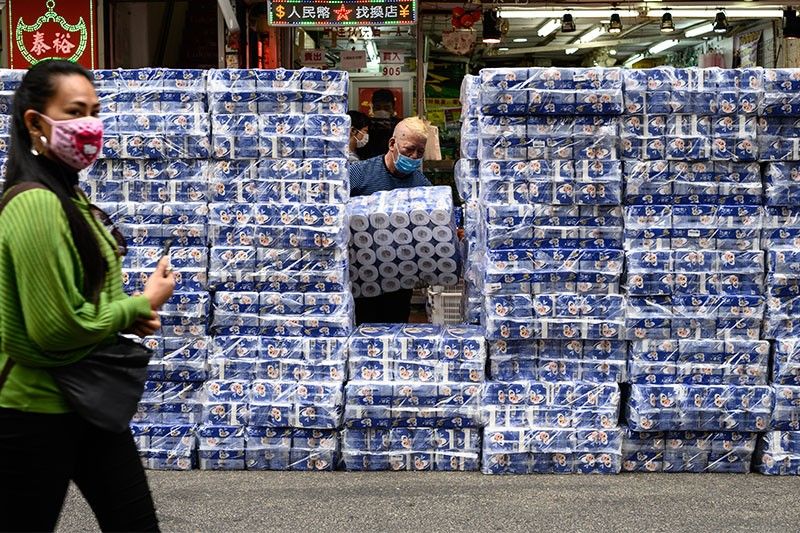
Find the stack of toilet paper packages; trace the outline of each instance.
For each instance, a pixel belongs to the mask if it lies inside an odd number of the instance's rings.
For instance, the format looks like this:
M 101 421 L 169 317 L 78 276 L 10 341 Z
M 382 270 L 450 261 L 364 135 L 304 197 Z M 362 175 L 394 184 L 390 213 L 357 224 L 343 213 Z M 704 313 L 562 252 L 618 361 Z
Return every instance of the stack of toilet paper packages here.
M 338 452 L 335 429 L 340 425 L 343 400 L 343 385 L 341 381 L 298 381 L 217 379 L 206 381 L 203 393 L 202 424 L 199 429 L 199 465 L 201 469 L 216 470 L 268 469 L 329 470 L 336 466 Z
M 623 472 L 676 472 L 699 473 L 749 473 L 758 435 L 751 432 L 730 432 L 726 431 L 708 432 L 679 431 L 655 432 L 639 432 L 625 427 L 623 441 Z
M 208 73 L 212 162 L 209 167 L 209 284 L 213 291 L 212 346 L 208 361 L 209 380 L 205 383 L 200 430 L 199 461 L 200 469 L 279 469 L 330 470 L 339 462 L 336 432 L 341 423 L 346 352 L 344 342 L 352 327 L 353 303 L 348 281 L 346 204 L 350 192 L 345 156 L 351 120 L 345 114 L 348 78 L 345 72 L 308 70 L 293 71 L 217 70 Z
M 664 384 L 733 385 L 766 385 L 768 381 L 768 364 L 770 349 L 769 341 L 725 340 L 640 340 L 630 342 L 628 376 L 630 383 L 660 385 Z
M 454 173 L 456 188 L 463 203 L 464 217 L 464 261 L 462 277 L 465 283 L 463 307 L 465 322 L 471 324 L 479 324 L 482 305 L 482 297 L 479 286 L 482 270 L 481 266 L 484 250 L 479 238 L 479 227 L 481 218 L 480 205 L 480 185 L 478 151 L 479 132 L 480 80 L 478 76 L 466 75 L 462 82 L 461 91 L 462 110 L 461 115 L 462 126 L 461 131 L 460 159 L 456 162 Z
M 755 470 L 766 475 L 800 475 L 800 431 L 772 431 L 760 435 L 754 456 Z
M 7 159 L 9 154 L 11 139 L 10 141 L 13 107 L 13 94 L 19 86 L 27 70 L 22 70 L 0 69 L 0 186 L 4 184 L 7 168 Z
M 484 423 L 482 472 L 489 474 L 569 473 L 619 473 L 621 465 L 622 432 L 618 425 L 620 393 L 617 383 L 562 382 L 540 383 L 527 381 L 515 382 L 500 382 L 490 381 L 485 384 L 481 408 Z
M 207 327 L 210 305 L 207 282 L 208 257 L 207 238 L 208 208 L 207 184 L 210 133 L 204 70 L 149 69 L 133 70 L 99 70 L 94 73 L 104 127 L 103 147 L 97 161 L 82 174 L 81 186 L 92 201 L 105 211 L 127 240 L 127 252 L 123 259 L 123 282 L 126 293 L 142 292 L 148 277 L 155 269 L 169 242 L 171 265 L 176 271 L 176 292 L 160 311 L 162 327 L 157 335 L 143 340 L 143 344 L 153 351 L 144 392 L 131 426 L 145 467 L 157 469 L 188 469 L 195 465 L 195 425 L 201 421 L 201 392 L 206 375 L 206 362 L 209 341 Z
M 492 379 L 503 381 L 518 381 L 523 380 L 543 382 L 582 381 L 602 383 L 626 382 L 627 342 L 616 340 L 555 340 L 543 339 L 531 342 L 527 340 L 491 340 L 487 342 L 489 351 L 490 373 Z
M 197 440 L 196 436 L 197 428 L 196 424 L 159 424 L 139 423 L 133 422 L 130 427 L 143 464 L 146 469 L 159 470 L 190 470 L 197 467 Z
M 481 73 L 481 107 L 477 125 L 480 187 L 479 196 L 483 217 L 479 242 L 487 249 L 482 267 L 483 323 L 488 340 L 577 339 L 624 340 L 624 298 L 617 293 L 623 264 L 622 239 L 622 168 L 618 153 L 619 115 L 622 111 L 622 78 L 619 69 L 590 68 L 586 69 L 533 68 L 529 69 L 484 69 Z
M 697 385 L 669 384 L 665 385 L 633 384 L 626 406 L 627 417 L 630 428 L 635 431 L 669 431 L 673 430 L 696 431 L 734 431 L 757 432 L 767 431 L 771 424 L 774 398 L 773 389 L 766 385 Z
M 761 160 L 769 162 L 789 162 L 800 161 L 800 131 L 798 123 L 800 116 L 800 103 L 797 98 L 797 91 L 800 87 L 800 77 L 798 69 L 767 69 L 764 73 L 764 87 L 763 102 L 759 114 L 759 144 Z M 786 201 L 790 200 L 797 189 L 790 172 L 782 176 L 768 177 L 767 182 L 768 191 L 767 198 L 768 205 L 786 205 Z
M 199 451 L 199 467 L 203 470 L 271 470 L 318 471 L 329 471 L 334 469 L 338 461 L 338 440 L 336 431 L 317 429 L 280 429 L 276 428 L 214 425 L 204 425 L 198 429 Z
M 455 286 L 458 282 L 462 260 L 455 219 L 451 187 L 403 188 L 350 199 L 348 207 L 351 234 L 350 249 L 350 279 L 354 297 L 373 297 L 403 289 L 412 289 L 421 281 L 429 285 Z
M 350 380 L 346 385 L 346 400 L 344 413 L 343 456 L 345 468 L 349 470 L 407 469 L 412 470 L 477 470 L 479 454 L 480 395 L 485 376 L 486 348 L 480 328 L 471 326 L 405 325 L 370 325 L 360 326 L 348 340 L 349 352 L 348 360 Z

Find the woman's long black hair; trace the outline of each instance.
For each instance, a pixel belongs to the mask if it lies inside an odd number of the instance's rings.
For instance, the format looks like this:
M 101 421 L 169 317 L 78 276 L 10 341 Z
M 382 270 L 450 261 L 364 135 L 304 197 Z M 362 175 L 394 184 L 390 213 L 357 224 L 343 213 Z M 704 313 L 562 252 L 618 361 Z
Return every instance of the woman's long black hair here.
M 96 304 L 105 281 L 107 266 L 91 227 L 73 201 L 78 183 L 78 174 L 71 168 L 40 155 L 33 155 L 31 135 L 25 124 L 24 115 L 29 108 L 43 114 L 49 101 L 56 93 L 60 77 L 76 75 L 82 76 L 93 83 L 92 75 L 81 66 L 71 62 L 60 60 L 47 60 L 34 65 L 26 74 L 14 95 L 10 149 L 7 164 L 5 191 L 22 182 L 38 182 L 56 194 L 60 201 L 69 224 L 72 236 L 80 258 L 83 270 L 83 294 L 89 300 Z

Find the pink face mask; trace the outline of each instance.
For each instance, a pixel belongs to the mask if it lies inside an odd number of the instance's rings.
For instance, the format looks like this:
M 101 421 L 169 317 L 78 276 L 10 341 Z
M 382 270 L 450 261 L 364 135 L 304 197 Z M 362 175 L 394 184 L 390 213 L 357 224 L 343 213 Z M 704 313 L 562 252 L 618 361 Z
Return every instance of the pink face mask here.
M 40 115 L 51 127 L 51 133 L 48 147 L 54 156 L 67 165 L 77 171 L 85 169 L 95 161 L 101 152 L 103 136 L 103 122 L 99 118 L 91 117 L 56 121 L 44 115 Z

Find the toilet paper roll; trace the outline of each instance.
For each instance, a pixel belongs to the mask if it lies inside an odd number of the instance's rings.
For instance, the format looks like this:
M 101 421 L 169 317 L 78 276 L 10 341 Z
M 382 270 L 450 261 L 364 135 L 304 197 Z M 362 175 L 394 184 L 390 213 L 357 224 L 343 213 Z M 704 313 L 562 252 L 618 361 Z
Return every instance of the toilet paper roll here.
M 379 261 L 385 263 L 391 263 L 396 259 L 397 255 L 396 251 L 393 247 L 389 246 L 381 246 L 376 250 L 376 254 Z
M 450 258 L 442 258 L 437 261 L 437 265 L 438 269 L 441 273 L 455 273 L 457 269 L 457 265 L 456 261 Z
M 374 282 L 379 278 L 379 274 L 378 269 L 374 266 L 364 266 L 359 269 L 359 278 L 365 283 L 362 283 L 362 291 L 365 290 L 363 286 L 370 282 Z
M 410 218 L 408 214 L 401 211 L 390 213 L 390 221 L 392 226 L 396 228 L 407 228 L 410 223 Z
M 429 285 L 435 285 L 438 281 L 438 277 L 435 273 L 429 272 L 421 272 L 420 275 L 420 279 L 424 282 Z
M 432 273 L 436 271 L 438 266 L 437 261 L 431 258 L 421 258 L 418 262 L 419 269 L 422 273 L 427 272 Z M 363 272 L 362 277 L 363 279 Z
M 444 225 L 448 224 L 451 220 L 451 214 L 449 211 L 441 209 L 433 209 L 430 214 L 430 219 L 434 224 L 439 225 Z
M 410 245 L 402 245 L 397 247 L 397 258 L 402 261 L 408 260 L 412 260 L 416 258 L 416 251 L 414 246 Z
M 436 255 L 442 258 L 454 257 L 456 254 L 456 250 L 453 244 L 448 242 L 442 242 L 435 245 L 435 251 Z
M 358 298 L 361 297 L 361 286 L 357 283 L 351 283 L 351 292 L 354 298 Z
M 455 274 L 447 273 L 443 273 L 438 276 L 438 284 L 446 287 L 450 287 L 454 286 L 458 284 L 458 278 Z
M 419 242 L 413 247 L 418 257 L 423 258 L 432 258 L 436 251 L 434 245 L 429 242 Z
M 386 229 L 390 227 L 390 223 L 389 216 L 385 213 L 373 213 L 369 215 L 369 221 L 371 226 L 376 230 L 381 229 Z
M 369 220 L 367 216 L 355 214 L 350 216 L 350 226 L 353 231 L 356 232 L 366 231 L 369 227 Z
M 404 228 L 394 230 L 393 234 L 394 242 L 400 245 L 405 245 L 410 244 L 413 240 L 413 236 L 411 231 Z
M 436 226 L 433 230 L 433 239 L 437 242 L 451 242 L 453 239 L 453 232 L 449 226 Z
M 364 231 L 360 231 L 353 235 L 353 244 L 358 248 L 365 249 L 372 248 L 374 241 L 373 236 L 369 233 Z
M 351 265 L 349 268 L 349 273 L 351 282 L 355 282 L 359 280 L 358 272 L 358 268 L 354 267 L 356 266 Z
M 375 282 L 370 282 L 362 284 L 361 289 L 361 297 L 373 297 L 377 296 L 381 294 L 381 288 L 379 284 Z
M 431 242 L 433 238 L 433 233 L 429 227 L 425 226 L 420 226 L 413 228 L 412 233 L 415 240 L 419 242 Z
M 385 279 L 390 278 L 399 278 L 399 269 L 397 264 L 391 263 L 383 263 L 379 265 L 378 269 L 381 277 Z
M 400 281 L 401 287 L 404 289 L 414 289 L 416 286 L 419 279 L 416 275 L 412 276 L 403 276 Z
M 388 278 L 381 281 L 381 288 L 384 293 L 389 293 L 398 291 L 401 287 L 401 284 L 399 280 L 395 278 Z
M 391 231 L 387 229 L 382 229 L 380 230 L 376 230 L 373 235 L 374 243 L 378 246 L 387 246 L 393 244 L 394 240 L 393 235 Z
M 411 276 L 415 275 L 419 272 L 419 268 L 416 262 L 412 261 L 401 261 L 398 266 L 399 273 L 403 276 Z
M 359 249 L 356 254 L 357 262 L 364 266 L 369 266 L 373 265 L 377 262 L 377 258 L 375 252 L 370 249 Z
M 410 217 L 411 223 L 416 226 L 427 226 L 430 222 L 430 217 L 426 211 L 421 209 L 411 210 Z

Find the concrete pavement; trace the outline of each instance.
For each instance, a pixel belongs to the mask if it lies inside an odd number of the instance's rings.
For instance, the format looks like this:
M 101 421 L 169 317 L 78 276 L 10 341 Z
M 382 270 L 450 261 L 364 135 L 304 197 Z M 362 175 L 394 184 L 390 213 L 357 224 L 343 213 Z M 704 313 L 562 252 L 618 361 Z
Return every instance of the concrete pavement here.
M 150 472 L 149 476 L 163 531 L 420 531 L 442 533 L 452 531 L 587 531 L 605 533 L 652 531 L 797 531 L 800 527 L 800 478 L 727 474 L 633 474 L 614 476 L 489 476 L 476 473 L 359 473 L 247 472 Z M 59 531 L 97 531 L 97 525 L 88 507 L 73 486 L 59 524 Z

